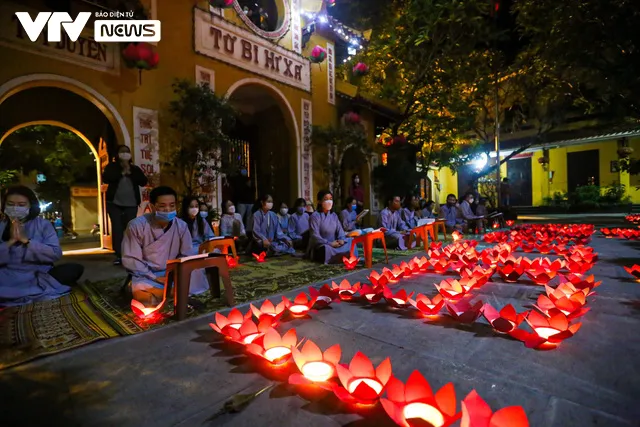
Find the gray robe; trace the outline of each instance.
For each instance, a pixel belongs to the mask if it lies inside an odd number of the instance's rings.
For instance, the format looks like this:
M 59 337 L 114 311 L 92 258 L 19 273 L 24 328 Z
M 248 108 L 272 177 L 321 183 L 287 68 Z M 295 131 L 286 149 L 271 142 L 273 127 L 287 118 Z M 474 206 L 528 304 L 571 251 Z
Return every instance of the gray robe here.
M 342 262 L 342 256 L 349 257 L 351 244 L 351 239 L 347 239 L 343 228 L 337 216 L 334 212 L 324 213 L 316 212 L 311 215 L 309 223 L 310 227 L 310 235 L 309 250 L 311 259 L 318 259 L 315 254 L 318 250 L 322 249 L 324 253 L 324 258 L 319 260 L 326 264 Z M 334 248 L 330 244 L 337 240 L 342 240 L 346 242 L 342 247 Z
M 406 223 L 402 220 L 400 210 L 393 212 L 388 208 L 384 208 L 381 212 L 378 218 L 378 227 L 383 227 L 387 230 L 385 234 L 386 245 L 388 249 L 406 250 L 407 248 L 404 240 L 404 236 L 399 232 L 410 230 Z
M 255 253 L 259 253 L 263 251 L 267 251 L 267 256 L 276 256 L 295 253 L 293 246 L 288 246 L 285 242 L 292 240 L 282 232 L 277 215 L 271 211 L 265 212 L 259 209 L 253 215 L 251 251 Z M 266 250 L 263 245 L 263 240 L 267 240 L 271 243 Z
M 135 219 L 129 223 L 123 240 L 122 263 L 125 268 L 132 276 L 132 290 L 134 298 L 147 306 L 153 306 L 161 303 L 164 285 L 159 283 L 154 280 L 166 274 L 166 265 L 168 260 L 189 256 L 194 254 L 191 234 L 186 223 L 180 219 L 174 219 L 168 229 L 162 229 L 153 224 L 153 214 L 146 214 Z M 202 278 L 192 276 L 190 294 L 204 292 L 203 284 L 207 284 L 203 269 L 193 273 L 198 273 Z

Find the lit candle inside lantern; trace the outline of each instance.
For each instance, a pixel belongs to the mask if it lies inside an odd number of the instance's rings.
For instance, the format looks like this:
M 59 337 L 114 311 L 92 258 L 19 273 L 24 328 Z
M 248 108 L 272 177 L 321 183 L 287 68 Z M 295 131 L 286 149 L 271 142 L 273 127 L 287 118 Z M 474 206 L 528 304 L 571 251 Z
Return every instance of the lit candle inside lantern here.
M 289 307 L 289 311 L 294 315 L 301 315 L 309 311 L 309 307 L 305 305 L 294 305 Z
M 327 303 L 325 304 L 329 304 L 333 301 L 332 300 L 330 297 L 322 295 L 321 295 L 317 297 L 317 300 L 320 301 Z M 290 309 L 291 311 L 291 308 Z
M 353 296 L 354 293 L 351 291 L 340 291 L 339 294 L 340 298 L 345 301 L 352 300 Z
M 243 341 L 245 344 L 249 344 L 253 342 L 256 338 L 257 338 L 262 334 L 257 333 L 256 334 L 252 334 L 247 336 L 243 339 Z
M 398 298 L 393 298 L 391 299 L 399 305 L 405 305 L 406 303 L 406 301 Z
M 333 375 L 333 367 L 329 364 L 325 362 L 321 361 L 314 361 L 306 364 L 302 367 L 301 371 L 304 376 L 310 380 L 316 382 L 323 382 L 329 380 Z
M 559 333 L 560 331 L 557 330 L 552 328 L 546 327 L 536 327 L 535 330 L 536 334 L 542 338 L 547 339 L 551 336 Z
M 378 396 L 382 392 L 383 386 L 380 382 L 372 378 L 356 378 L 351 381 L 348 386 L 346 390 L 350 393 L 354 393 L 358 386 L 362 383 L 364 383 L 372 389 Z
M 228 327 L 230 327 L 234 329 L 241 329 L 239 328 L 243 325 L 240 323 L 231 323 L 233 324 L 229 324 Z
M 291 349 L 287 347 L 274 347 L 265 351 L 264 356 L 269 361 L 274 364 L 282 364 L 291 353 Z
M 403 410 L 403 414 L 406 420 L 415 419 L 421 419 L 425 421 L 433 427 L 440 427 L 444 425 L 445 421 L 440 411 L 432 406 L 424 403 L 417 402 L 415 403 L 411 403 L 405 406 Z

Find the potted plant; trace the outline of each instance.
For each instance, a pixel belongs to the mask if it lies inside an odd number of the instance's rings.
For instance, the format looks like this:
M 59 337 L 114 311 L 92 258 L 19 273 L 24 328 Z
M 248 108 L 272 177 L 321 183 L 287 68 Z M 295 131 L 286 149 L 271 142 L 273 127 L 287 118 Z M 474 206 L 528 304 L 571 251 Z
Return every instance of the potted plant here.
M 631 147 L 626 146 L 618 148 L 617 152 L 620 157 L 622 158 L 626 158 L 630 156 L 634 151 L 635 150 Z

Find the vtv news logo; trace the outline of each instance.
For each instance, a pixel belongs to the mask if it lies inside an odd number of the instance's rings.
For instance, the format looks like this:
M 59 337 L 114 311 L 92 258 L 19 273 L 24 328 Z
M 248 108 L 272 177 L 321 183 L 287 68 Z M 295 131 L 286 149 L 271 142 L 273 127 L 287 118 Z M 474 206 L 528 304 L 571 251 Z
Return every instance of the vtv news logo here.
M 89 12 L 80 12 L 74 21 L 67 12 L 39 12 L 34 21 L 28 12 L 16 12 L 15 14 L 27 35 L 32 42 L 36 42 L 47 26 L 47 34 L 46 41 L 51 42 L 62 42 L 62 27 L 72 42 L 76 42 L 93 14 Z M 159 20 L 94 20 L 94 41 L 99 42 L 158 42 L 161 38 L 161 24 Z

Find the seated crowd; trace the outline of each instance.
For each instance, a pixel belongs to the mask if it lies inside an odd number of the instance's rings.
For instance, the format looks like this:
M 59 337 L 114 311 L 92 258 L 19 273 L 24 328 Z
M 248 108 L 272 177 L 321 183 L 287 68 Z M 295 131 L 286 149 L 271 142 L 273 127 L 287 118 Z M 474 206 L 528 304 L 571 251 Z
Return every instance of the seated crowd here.
M 357 236 L 363 227 L 363 219 L 367 212 L 355 197 L 347 197 L 341 211 L 336 213 L 333 195 L 330 191 L 319 191 L 316 206 L 299 197 L 291 206 L 282 201 L 275 212 L 273 198 L 268 193 L 258 199 L 248 215 L 237 214 L 235 204 L 229 200 L 223 201 L 220 219 L 213 222 L 208 206 L 196 197 L 188 196 L 183 199 L 180 217 L 177 212 L 178 198 L 173 188 L 160 186 L 150 192 L 150 212 L 130 221 L 123 236 L 121 249 L 122 263 L 131 276 L 131 288 L 134 298 L 146 305 L 157 305 L 163 298 L 166 265 L 169 260 L 197 254 L 202 244 L 218 235 L 235 237 L 236 246 L 250 253 L 266 252 L 270 257 L 288 254 L 305 257 L 324 264 L 339 263 L 350 254 L 352 237 Z M 59 240 L 52 223 L 40 217 L 39 203 L 33 191 L 26 187 L 10 187 L 4 194 L 0 227 L 0 307 L 50 300 L 67 294 L 83 274 L 83 267 L 75 264 L 53 265 L 63 257 Z M 410 231 L 423 219 L 434 219 L 435 202 L 422 200 L 408 194 L 403 200 L 398 196 L 388 197 L 387 206 L 378 214 L 377 227 L 385 229 L 386 248 L 400 250 L 408 249 Z M 473 229 L 483 230 L 488 216 L 483 198 L 473 207 L 474 194 L 467 194 L 459 204 L 455 195 L 449 194 L 445 205 L 440 207 L 438 216 L 444 223 L 449 232 L 456 230 L 463 232 Z M 203 269 L 192 273 L 190 294 L 199 294 L 209 288 Z

